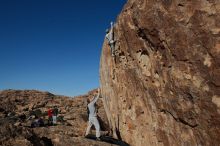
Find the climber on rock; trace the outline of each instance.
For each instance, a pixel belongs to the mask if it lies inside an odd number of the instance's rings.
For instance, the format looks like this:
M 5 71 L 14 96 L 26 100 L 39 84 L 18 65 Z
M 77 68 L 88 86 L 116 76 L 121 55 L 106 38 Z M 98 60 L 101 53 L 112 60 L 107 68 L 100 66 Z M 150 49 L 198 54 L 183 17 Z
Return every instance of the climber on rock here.
M 115 54 L 115 47 L 114 32 L 114 26 L 113 22 L 111 22 L 111 26 L 110 31 L 108 28 L 106 31 L 106 36 L 105 37 L 108 41 L 108 45 L 110 46 L 111 50 L 111 54 L 114 58 Z
M 98 89 L 98 94 L 95 94 L 93 98 L 88 98 L 88 105 L 87 105 L 89 117 L 88 125 L 87 127 L 85 136 L 87 136 L 89 133 L 92 126 L 93 125 L 95 126 L 96 132 L 96 139 L 99 140 L 100 140 L 100 126 L 99 122 L 97 118 L 97 110 L 96 103 L 100 96 L 100 89 Z
M 53 124 L 53 120 L 52 115 L 53 117 L 53 113 L 52 109 L 48 109 L 48 126 L 51 126 Z
M 52 110 L 53 114 L 52 115 L 53 124 L 54 126 L 57 122 L 58 109 L 57 106 L 54 106 L 54 109 Z

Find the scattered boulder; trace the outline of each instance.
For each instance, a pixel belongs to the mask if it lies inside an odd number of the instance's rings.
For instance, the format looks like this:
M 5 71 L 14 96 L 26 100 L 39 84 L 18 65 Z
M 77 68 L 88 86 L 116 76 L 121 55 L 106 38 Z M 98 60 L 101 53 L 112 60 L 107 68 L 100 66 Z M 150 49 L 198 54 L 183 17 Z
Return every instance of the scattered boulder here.
M 0 145 L 5 146 L 32 146 L 54 146 L 52 145 L 61 146 L 70 146 L 75 145 L 80 146 L 92 145 L 109 146 L 112 144 L 85 139 L 84 136 L 87 125 L 87 116 L 86 105 L 87 107 L 86 98 L 92 95 L 96 90 L 91 91 L 86 95 L 72 98 L 63 96 L 58 96 L 51 94 L 47 92 L 43 92 L 32 90 L 6 90 L 0 92 L 0 105 L 3 105 L 0 110 Z M 101 101 L 98 102 L 100 120 L 102 127 L 102 134 L 108 134 L 107 129 L 109 131 L 107 118 L 104 111 L 104 108 Z M 48 121 L 48 117 L 47 112 L 49 108 L 53 108 L 57 106 L 59 110 L 57 120 L 57 124 L 53 126 L 49 126 Z M 92 133 L 95 134 L 95 130 L 93 128 Z

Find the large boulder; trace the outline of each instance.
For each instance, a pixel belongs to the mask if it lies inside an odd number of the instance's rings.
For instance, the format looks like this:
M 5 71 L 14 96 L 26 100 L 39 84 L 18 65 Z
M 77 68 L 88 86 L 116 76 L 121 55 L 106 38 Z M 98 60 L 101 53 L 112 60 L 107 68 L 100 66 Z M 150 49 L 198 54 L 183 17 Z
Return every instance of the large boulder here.
M 171 145 L 179 146 L 194 145 L 202 146 L 200 145 L 215 146 L 220 145 L 219 137 L 220 137 L 220 0 L 198 0 L 194 1 L 182 0 L 163 0 L 159 1 L 151 0 L 128 0 L 117 20 L 115 27 L 116 48 L 115 57 L 112 57 L 110 51 L 107 41 L 104 42 L 102 51 L 100 67 L 101 85 L 102 94 L 104 98 L 104 104 L 107 115 L 114 137 L 121 138 L 132 145 L 141 146 L 151 145 L 156 146 L 162 145 L 166 146 Z

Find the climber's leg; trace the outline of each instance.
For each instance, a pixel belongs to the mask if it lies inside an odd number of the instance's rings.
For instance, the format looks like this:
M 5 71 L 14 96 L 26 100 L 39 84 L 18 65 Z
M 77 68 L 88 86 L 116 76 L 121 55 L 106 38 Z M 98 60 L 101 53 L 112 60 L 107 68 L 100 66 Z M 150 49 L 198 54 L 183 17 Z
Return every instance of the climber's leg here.
M 98 117 L 94 117 L 93 119 L 93 123 L 95 127 L 96 131 L 96 137 L 99 138 L 100 136 L 100 127 L 99 122 L 97 118 Z
M 53 122 L 53 124 L 56 124 L 56 121 L 57 117 L 56 116 L 52 116 Z
M 111 53 L 112 56 L 115 56 L 115 49 L 114 46 L 115 48 L 115 43 L 110 43 Z
M 85 136 L 88 135 L 92 126 L 92 122 L 89 120 L 86 132 Z

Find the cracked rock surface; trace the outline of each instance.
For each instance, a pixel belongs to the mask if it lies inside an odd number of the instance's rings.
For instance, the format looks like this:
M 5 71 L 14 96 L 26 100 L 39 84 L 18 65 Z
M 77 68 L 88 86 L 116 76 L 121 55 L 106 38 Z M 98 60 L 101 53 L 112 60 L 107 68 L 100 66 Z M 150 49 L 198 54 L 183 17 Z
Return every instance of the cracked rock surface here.
M 115 57 L 111 57 L 110 48 L 104 40 L 100 64 L 101 88 L 104 99 L 104 105 L 111 128 L 113 132 L 113 136 L 124 140 L 131 145 L 140 146 L 166 146 L 171 145 L 179 146 L 198 145 L 215 146 L 220 145 L 219 137 L 220 137 L 220 0 L 198 0 L 194 1 L 182 0 L 163 0 L 159 1 L 151 0 L 129 0 L 118 17 L 115 26 L 116 50 Z

